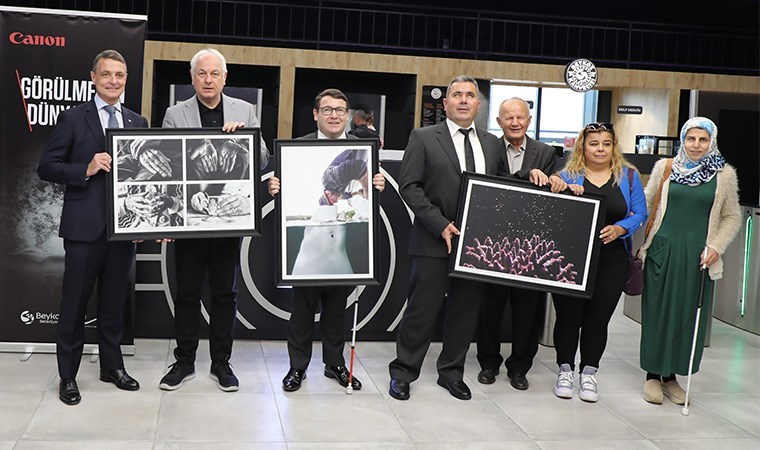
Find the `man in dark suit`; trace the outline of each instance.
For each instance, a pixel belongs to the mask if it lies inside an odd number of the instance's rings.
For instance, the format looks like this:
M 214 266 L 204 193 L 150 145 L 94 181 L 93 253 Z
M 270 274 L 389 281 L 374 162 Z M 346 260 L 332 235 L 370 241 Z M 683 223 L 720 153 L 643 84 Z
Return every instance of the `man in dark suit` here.
M 441 308 L 445 308 L 443 347 L 437 362 L 438 384 L 448 390 L 454 397 L 465 400 L 471 399 L 471 392 L 463 380 L 465 356 L 476 328 L 484 287 L 482 283 L 459 279 L 447 278 L 452 236 L 460 234 L 454 222 L 457 213 L 461 175 L 464 170 L 496 175 L 500 163 L 498 139 L 486 131 L 475 127 L 473 123 L 480 103 L 477 83 L 472 77 L 459 76 L 450 83 L 444 102 L 447 118 L 445 122 L 437 125 L 413 130 L 404 154 L 399 180 L 401 196 L 415 215 L 410 244 L 412 263 L 409 298 L 397 335 L 397 358 L 390 363 L 390 395 L 399 400 L 409 399 L 409 384 L 419 377 L 421 367 L 433 335 L 436 320 Z
M 147 127 L 147 120 L 119 103 L 127 81 L 127 67 L 123 56 L 114 50 L 105 50 L 95 57 L 90 75 L 96 90 L 95 98 L 86 103 L 60 113 L 57 124 L 41 157 L 38 172 L 41 179 L 66 185 L 59 235 L 64 239 L 65 265 L 56 347 L 59 376 L 59 398 L 67 405 L 79 404 L 81 397 L 75 379 L 80 365 L 84 342 L 84 324 L 87 304 L 97 279 L 98 293 L 98 320 L 97 325 L 101 381 L 113 383 L 122 390 L 138 390 L 140 384 L 125 371 L 120 345 L 123 332 L 123 315 L 127 294 L 128 276 L 135 252 L 135 244 L 131 242 L 109 242 L 106 238 L 106 204 L 107 190 L 105 173 L 110 171 L 112 157 L 106 150 L 104 128 Z
M 291 367 L 282 381 L 283 390 L 291 392 L 301 388 L 311 357 L 315 314 L 321 310 L 320 325 L 322 336 L 322 356 L 325 376 L 334 379 L 343 387 L 348 387 L 349 375 L 343 354 L 345 344 L 344 325 L 347 299 L 356 286 L 300 286 L 292 288 L 293 296 L 293 304 L 289 321 L 288 350 Z M 347 96 L 338 89 L 326 89 L 318 94 L 315 100 L 313 114 L 318 130 L 299 139 L 356 139 L 358 138 L 345 132 L 349 109 Z M 336 191 L 343 193 L 343 189 L 328 190 L 326 185 L 321 203 L 329 205 L 336 201 Z M 274 176 L 269 181 L 268 188 L 271 195 L 277 195 L 280 190 L 280 180 Z M 379 173 L 373 176 L 372 185 L 379 191 L 384 190 L 385 177 Z M 351 384 L 353 390 L 361 390 L 362 384 L 356 377 L 352 377 Z
M 526 375 L 538 350 L 538 340 L 544 317 L 545 293 L 536 291 L 491 284 L 486 289 L 486 299 L 482 307 L 477 337 L 477 356 L 482 369 L 478 376 L 478 382 L 485 384 L 493 383 L 503 359 L 500 353 L 501 336 L 500 329 L 507 299 L 510 300 L 512 316 L 512 351 L 506 362 L 507 374 L 513 387 L 519 390 L 525 390 L 529 387 Z M 558 192 L 566 187 L 559 177 L 553 176 L 555 168 L 555 156 L 554 149 L 548 145 L 530 138 L 526 134 L 532 118 L 528 103 L 519 98 L 511 98 L 503 101 L 500 106 L 497 122 L 504 132 L 503 138 L 499 140 L 500 154 L 503 159 L 504 172 L 499 175 L 530 181 L 538 186 L 551 185 L 552 191 Z
M 165 390 L 176 390 L 186 381 L 194 378 L 196 353 L 199 343 L 202 286 L 207 272 L 211 293 L 209 343 L 211 360 L 210 377 L 221 391 L 231 392 L 239 390 L 239 382 L 230 365 L 237 305 L 236 275 L 239 267 L 241 238 L 237 237 L 219 238 L 180 239 L 175 242 L 175 263 L 177 278 L 177 290 L 175 298 L 175 336 L 177 343 L 174 353 L 176 360 L 160 381 L 159 388 Z M 208 127 L 220 128 L 227 133 L 243 127 L 259 127 L 253 104 L 221 94 L 227 75 L 226 59 L 215 49 L 202 49 L 190 61 L 190 74 L 196 95 L 167 109 L 162 126 L 166 128 Z M 246 172 L 240 162 L 250 156 L 232 141 L 217 148 L 205 141 L 187 155 L 194 165 L 193 174 L 204 180 L 239 179 Z M 198 190 L 190 199 L 189 205 L 198 212 L 208 212 L 210 195 L 221 195 L 219 214 L 238 215 L 249 213 L 249 202 L 240 193 L 229 192 L 226 185 L 223 189 L 220 183 L 213 184 L 201 183 Z M 262 138 L 260 149 L 260 167 L 265 167 L 268 162 L 268 151 Z

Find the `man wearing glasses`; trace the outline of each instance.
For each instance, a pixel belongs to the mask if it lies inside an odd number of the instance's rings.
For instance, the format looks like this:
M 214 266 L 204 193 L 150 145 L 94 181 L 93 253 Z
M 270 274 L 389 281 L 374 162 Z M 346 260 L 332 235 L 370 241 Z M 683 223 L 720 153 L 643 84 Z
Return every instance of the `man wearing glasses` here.
M 345 366 L 343 351 L 345 343 L 344 328 L 347 298 L 354 290 L 355 286 L 322 286 L 318 287 L 302 286 L 293 288 L 293 303 L 289 324 L 288 349 L 290 368 L 282 382 L 284 391 L 295 391 L 300 389 L 302 382 L 306 377 L 306 371 L 311 358 L 315 314 L 321 310 L 320 329 L 322 336 L 323 361 L 325 365 L 324 373 L 326 377 L 335 379 L 343 388 L 348 386 L 349 372 Z M 318 94 L 315 100 L 313 114 L 318 130 L 299 139 L 358 139 L 345 133 L 348 118 L 348 99 L 344 93 L 336 89 L 326 89 Z M 269 193 L 276 196 L 280 189 L 280 180 L 273 176 L 269 182 Z M 385 181 L 383 175 L 379 173 L 374 175 L 372 183 L 378 191 L 383 191 Z M 354 376 L 351 381 L 352 390 L 360 390 L 363 384 Z M 325 201 L 330 202 L 329 196 L 325 190 Z
M 207 270 L 211 294 L 209 331 L 211 364 L 210 375 L 220 390 L 228 392 L 239 390 L 239 382 L 229 362 L 231 356 L 237 303 L 236 276 L 239 264 L 241 241 L 239 237 L 227 238 L 181 239 L 175 242 L 175 263 L 177 278 L 177 289 L 174 300 L 175 334 L 177 345 L 174 351 L 176 361 L 161 380 L 159 386 L 163 390 L 175 390 L 195 376 L 194 364 L 199 341 L 200 315 L 202 286 Z M 253 104 L 221 94 L 227 75 L 226 59 L 215 49 L 204 49 L 195 54 L 190 63 L 190 75 L 197 95 L 168 109 L 163 122 L 163 128 L 211 127 L 231 133 L 240 128 L 259 126 Z M 224 145 L 217 149 L 210 144 L 194 150 L 189 157 L 203 168 L 198 172 L 206 173 L 229 172 L 225 169 L 236 166 L 234 159 L 247 156 L 232 150 L 226 154 Z M 204 196 L 226 194 L 220 190 L 221 183 L 210 186 L 200 183 L 200 189 L 190 201 L 199 204 Z M 260 161 L 262 169 L 268 162 L 268 151 L 262 138 Z

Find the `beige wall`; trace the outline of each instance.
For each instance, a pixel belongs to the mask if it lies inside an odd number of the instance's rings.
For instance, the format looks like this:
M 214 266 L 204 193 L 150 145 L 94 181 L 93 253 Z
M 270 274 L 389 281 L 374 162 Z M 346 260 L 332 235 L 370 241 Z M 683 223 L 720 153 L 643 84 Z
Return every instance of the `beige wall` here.
M 281 67 L 278 138 L 289 138 L 292 127 L 292 111 L 296 68 L 311 68 L 417 74 L 417 98 L 414 124 L 420 123 L 420 101 L 423 85 L 446 85 L 454 75 L 467 74 L 483 79 L 519 80 L 534 85 L 564 86 L 564 65 L 551 65 L 391 55 L 224 45 L 146 41 L 145 50 L 142 113 L 149 118 L 153 114 L 151 110 L 153 67 L 154 60 L 187 61 L 200 49 L 211 46 L 221 51 L 230 63 Z M 680 89 L 701 89 L 713 91 L 760 94 L 760 79 L 756 77 L 599 68 L 597 88 L 613 90 L 613 110 L 616 106 L 615 97 L 629 104 L 639 105 L 639 99 L 646 102 L 645 111 L 652 115 L 639 125 L 636 118 L 615 118 L 628 134 L 642 134 L 633 130 L 637 125 L 664 127 L 663 134 L 672 135 L 677 132 L 677 116 Z M 646 94 L 650 90 L 656 90 L 657 94 Z M 634 142 L 626 136 L 627 142 Z
M 615 127 L 617 137 L 624 153 L 634 153 L 635 136 L 643 134 L 669 136 L 668 121 L 671 100 L 668 94 L 670 90 L 664 89 L 626 88 L 619 88 L 612 91 L 611 120 Z M 642 114 L 617 114 L 617 107 L 621 105 L 633 105 L 642 107 Z M 676 102 L 675 108 L 676 114 L 678 107 Z

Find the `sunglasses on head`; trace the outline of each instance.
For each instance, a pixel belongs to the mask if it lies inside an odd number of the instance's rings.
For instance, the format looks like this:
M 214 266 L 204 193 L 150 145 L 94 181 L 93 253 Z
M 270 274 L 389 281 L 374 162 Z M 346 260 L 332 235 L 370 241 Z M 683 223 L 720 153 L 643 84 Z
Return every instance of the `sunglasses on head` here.
M 605 131 L 614 132 L 613 125 L 610 123 L 591 123 L 587 125 L 586 125 L 584 129 L 584 132 L 591 131 Z

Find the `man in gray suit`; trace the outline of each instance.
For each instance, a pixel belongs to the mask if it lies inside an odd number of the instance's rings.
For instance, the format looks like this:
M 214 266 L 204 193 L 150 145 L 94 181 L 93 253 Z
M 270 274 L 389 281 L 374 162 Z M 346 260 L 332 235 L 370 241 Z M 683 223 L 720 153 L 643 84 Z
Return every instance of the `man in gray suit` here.
M 478 376 L 478 382 L 485 384 L 493 383 L 503 360 L 500 353 L 502 316 L 508 299 L 510 300 L 512 316 L 512 341 L 511 354 L 506 361 L 507 374 L 514 389 L 525 390 L 529 387 L 526 375 L 538 350 L 538 340 L 544 317 L 545 294 L 541 292 L 492 284 L 486 288 L 486 300 L 482 306 L 477 338 L 478 359 L 482 369 Z M 548 145 L 530 138 L 526 134 L 532 118 L 528 103 L 521 98 L 511 98 L 501 102 L 497 122 L 504 132 L 503 138 L 499 140 L 500 154 L 503 159 L 503 171 L 500 175 L 529 181 L 539 186 L 550 185 L 553 192 L 558 192 L 565 189 L 566 185 L 559 177 L 553 175 L 555 168 L 555 156 L 554 149 Z
M 239 383 L 230 366 L 236 310 L 236 274 L 239 267 L 240 238 L 183 239 L 175 241 L 175 265 L 177 277 L 177 292 L 175 298 L 175 335 L 177 343 L 174 353 L 176 360 L 160 382 L 159 388 L 173 391 L 195 376 L 194 363 L 199 340 L 201 295 L 203 282 L 207 271 L 211 291 L 210 324 L 209 328 L 211 363 L 210 375 L 221 391 L 238 391 Z M 168 109 L 163 122 L 164 128 L 205 127 L 217 127 L 230 134 L 241 127 L 259 127 L 253 104 L 221 94 L 228 75 L 224 55 L 213 49 L 205 49 L 198 52 L 190 62 L 190 75 L 197 95 Z M 190 151 L 188 157 L 194 162 L 195 174 L 201 180 L 240 179 L 246 171 L 249 155 L 239 146 L 226 143 L 217 148 L 209 142 L 205 142 Z M 222 182 L 211 185 L 199 183 L 198 190 L 191 199 L 191 208 L 209 212 L 209 195 L 221 194 L 215 209 L 215 215 L 234 215 L 249 214 L 249 204 L 240 193 L 225 192 Z M 268 152 L 262 138 L 260 162 L 262 168 L 268 164 Z
M 390 396 L 400 400 L 409 399 L 409 384 L 419 377 L 421 367 L 432 338 L 439 311 L 445 307 L 442 350 L 437 362 L 438 384 L 448 390 L 452 396 L 464 400 L 471 399 L 471 392 L 463 380 L 465 356 L 475 332 L 483 293 L 483 283 L 447 277 L 452 236 L 460 234 L 454 221 L 457 213 L 461 178 L 463 170 L 494 175 L 498 172 L 500 161 L 498 139 L 486 131 L 475 127 L 473 122 L 478 111 L 479 93 L 476 80 L 468 76 L 459 76 L 450 82 L 444 102 L 447 119 L 441 124 L 413 130 L 404 154 L 399 179 L 401 196 L 415 215 L 409 250 L 412 260 L 409 298 L 397 334 L 396 344 L 397 356 L 390 364 Z

